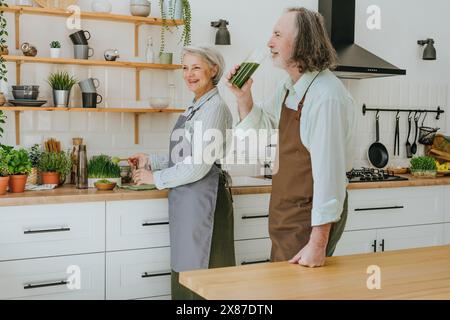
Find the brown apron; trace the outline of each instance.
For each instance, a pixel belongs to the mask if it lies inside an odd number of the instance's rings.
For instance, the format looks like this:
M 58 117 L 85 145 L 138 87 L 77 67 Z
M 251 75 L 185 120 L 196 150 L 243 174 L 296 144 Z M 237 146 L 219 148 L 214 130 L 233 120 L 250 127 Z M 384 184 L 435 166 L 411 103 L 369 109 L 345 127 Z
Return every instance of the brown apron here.
M 313 199 L 313 180 L 310 153 L 302 143 L 299 131 L 301 112 L 308 91 L 315 79 L 314 79 L 307 89 L 298 106 L 297 111 L 288 108 L 285 103 L 289 93 L 287 92 L 283 103 L 279 127 L 279 138 L 277 158 L 278 172 L 273 176 L 269 215 L 269 231 L 272 244 L 271 261 L 285 261 L 294 257 L 309 241 L 312 229 L 311 224 L 311 215 Z M 333 239 L 339 240 L 344 227 L 339 228 L 340 235 L 333 235 Z M 345 219 L 341 219 L 340 225 L 345 224 Z M 336 243 L 333 243 L 333 252 Z M 334 225 L 332 230 L 336 229 Z

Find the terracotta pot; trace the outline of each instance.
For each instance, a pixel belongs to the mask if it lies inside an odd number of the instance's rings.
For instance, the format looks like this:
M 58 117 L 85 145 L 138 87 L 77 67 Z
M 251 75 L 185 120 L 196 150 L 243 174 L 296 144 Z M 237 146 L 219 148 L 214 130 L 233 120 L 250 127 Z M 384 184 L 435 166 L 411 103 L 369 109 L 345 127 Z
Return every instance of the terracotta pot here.
M 0 106 L 2 106 L 6 103 L 6 99 L 3 93 L 1 91 L 0 94 Z
M 25 191 L 25 187 L 27 179 L 27 175 L 11 175 L 10 177 L 9 184 L 9 188 L 10 192 L 15 193 L 22 193 Z
M 0 195 L 5 195 L 7 191 L 7 188 L 9 180 L 10 179 L 9 176 L 5 176 L 7 177 L 0 177 Z
M 41 175 L 42 180 L 42 184 L 54 184 L 59 185 L 60 183 L 60 173 L 56 172 L 42 172 Z

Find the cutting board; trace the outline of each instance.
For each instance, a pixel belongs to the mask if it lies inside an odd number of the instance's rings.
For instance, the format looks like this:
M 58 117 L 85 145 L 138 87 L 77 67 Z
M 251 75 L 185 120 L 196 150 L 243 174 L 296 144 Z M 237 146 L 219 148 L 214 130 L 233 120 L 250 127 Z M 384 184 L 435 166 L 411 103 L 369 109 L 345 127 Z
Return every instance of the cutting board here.
M 66 9 L 68 6 L 73 5 L 77 3 L 77 0 L 33 0 L 40 6 L 46 8 L 55 8 Z

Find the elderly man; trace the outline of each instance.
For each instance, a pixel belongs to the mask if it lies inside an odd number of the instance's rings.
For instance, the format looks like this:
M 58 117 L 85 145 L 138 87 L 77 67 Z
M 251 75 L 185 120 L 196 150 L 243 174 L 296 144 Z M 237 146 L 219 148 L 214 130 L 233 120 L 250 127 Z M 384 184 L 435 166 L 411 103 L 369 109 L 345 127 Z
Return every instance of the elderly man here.
M 324 266 L 326 256 L 332 255 L 345 226 L 347 214 L 346 172 L 352 168 L 353 151 L 352 147 L 356 121 L 356 111 L 352 97 L 343 85 L 330 70 L 336 65 L 336 53 L 327 35 L 322 15 L 303 8 L 291 8 L 286 11 L 275 25 L 272 36 L 268 42 L 274 65 L 285 70 L 288 76 L 285 82 L 281 83 L 271 101 L 260 106 L 254 104 L 251 91 L 253 80 L 251 79 L 240 89 L 228 83 L 230 89 L 237 99 L 240 122 L 236 127 L 245 130 L 253 128 L 270 129 L 279 128 L 278 158 L 278 172 L 273 176 L 273 180 L 269 219 L 269 230 L 272 243 L 271 261 L 288 261 L 310 267 Z M 227 76 L 229 81 L 237 71 L 238 65 Z

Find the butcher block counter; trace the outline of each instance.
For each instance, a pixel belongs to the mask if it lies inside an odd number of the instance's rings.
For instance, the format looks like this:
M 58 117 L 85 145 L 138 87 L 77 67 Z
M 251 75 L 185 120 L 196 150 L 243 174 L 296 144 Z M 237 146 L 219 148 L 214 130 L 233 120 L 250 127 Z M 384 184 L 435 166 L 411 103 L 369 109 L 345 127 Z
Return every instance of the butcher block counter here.
M 325 267 L 313 269 L 287 263 L 288 262 L 258 264 L 235 267 L 184 272 L 180 272 L 180 283 L 207 299 L 220 300 L 278 300 L 337 299 L 341 300 L 352 299 L 364 300 L 373 299 L 450 299 L 450 246 L 442 246 L 389 252 L 327 258 Z M 378 284 L 376 279 L 380 279 L 380 289 L 373 288 Z M 368 289 L 368 282 L 373 289 Z M 378 269 L 380 273 L 372 273 Z

